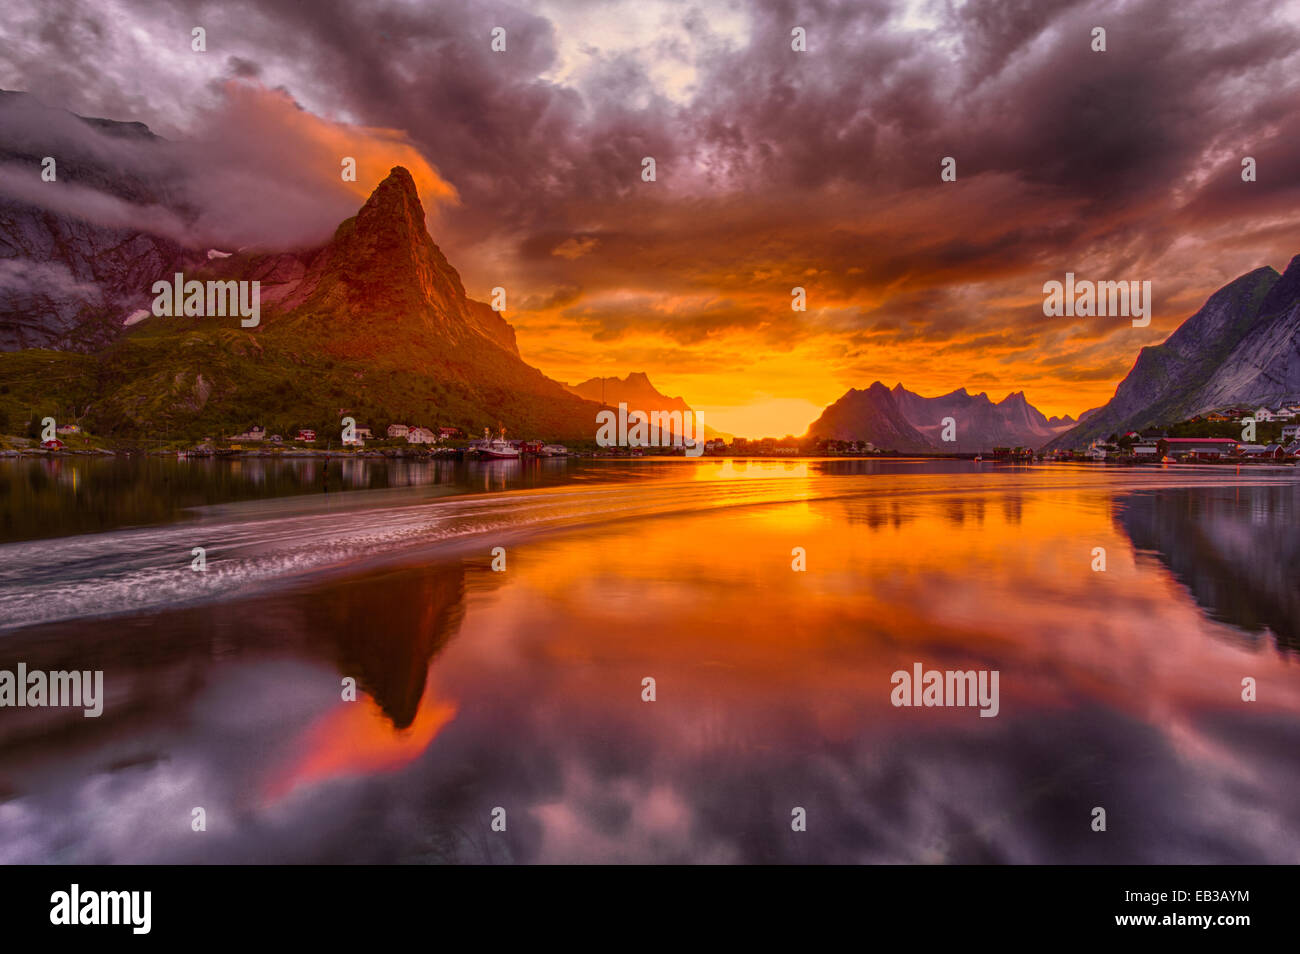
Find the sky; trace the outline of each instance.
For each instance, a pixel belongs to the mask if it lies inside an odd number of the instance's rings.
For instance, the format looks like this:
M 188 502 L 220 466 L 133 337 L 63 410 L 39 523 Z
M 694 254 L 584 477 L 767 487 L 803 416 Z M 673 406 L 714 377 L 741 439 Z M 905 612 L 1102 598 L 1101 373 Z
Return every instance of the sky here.
M 798 433 L 846 390 L 880 380 L 931 396 L 963 387 L 998 400 L 1017 390 L 1047 415 L 1074 414 L 1106 402 L 1143 347 L 1158 344 L 1218 287 L 1263 264 L 1283 270 L 1300 245 L 1300 3 L 1019 0 L 993 2 L 567 0 L 414 2 L 106 0 L 9 0 L 0 33 L 0 86 L 80 114 L 141 122 L 187 149 L 191 200 L 211 241 L 308 246 L 322 240 L 398 162 L 416 174 L 433 237 L 480 300 L 502 285 L 523 358 L 563 382 L 643 370 L 663 393 L 684 397 L 715 429 L 748 435 Z M 1043 285 L 1069 272 L 1081 279 L 1151 281 L 1154 307 L 1148 328 L 1114 317 L 1044 317 Z M 340 181 L 340 157 L 358 158 L 358 182 Z M 1242 182 L 1241 160 L 1256 159 L 1257 181 Z M 807 311 L 791 310 L 793 287 L 806 289 Z M 193 27 L 206 30 L 206 52 L 190 48 Z M 940 180 L 943 157 L 955 159 L 956 181 Z M 491 50 L 493 27 L 505 28 L 506 51 Z M 655 158 L 656 181 L 642 181 L 643 158 Z M 1106 29 L 1106 51 L 1093 51 L 1093 28 Z M 805 30 L 807 50 L 792 50 L 793 28 Z

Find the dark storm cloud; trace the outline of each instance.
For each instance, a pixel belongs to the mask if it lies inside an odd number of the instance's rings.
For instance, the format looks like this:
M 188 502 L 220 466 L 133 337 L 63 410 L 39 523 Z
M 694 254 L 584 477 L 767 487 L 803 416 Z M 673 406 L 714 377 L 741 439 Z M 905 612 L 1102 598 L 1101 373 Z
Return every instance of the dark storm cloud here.
M 1111 200 L 1157 198 L 1193 167 L 1212 133 L 1256 132 L 1295 113 L 1295 82 L 1277 85 L 1275 72 L 1297 46 L 1294 29 L 1271 22 L 1266 6 L 1253 18 L 1215 4 L 968 3 L 950 12 L 935 31 L 908 32 L 897 20 L 898 8 L 884 2 L 767 3 L 752 8 L 749 43 L 705 48 L 690 102 L 673 103 L 655 91 L 642 58 L 606 54 L 575 90 L 540 78 L 558 62 L 556 28 L 545 16 L 500 3 L 371 6 L 332 0 L 305 5 L 293 0 L 213 5 L 183 1 L 132 5 L 131 21 L 206 24 L 210 52 L 225 58 L 230 74 L 249 77 L 292 60 L 293 95 L 353 116 L 365 124 L 406 130 L 467 199 L 455 226 L 473 235 L 505 230 L 516 236 L 565 225 L 570 208 L 610 202 L 606 225 L 618 220 L 618 203 L 639 189 L 640 157 L 654 154 L 665 171 L 659 192 L 673 198 L 683 166 L 697 163 L 715 189 L 759 195 L 786 193 L 788 220 L 798 222 L 799 194 L 842 180 L 888 193 L 938 180 L 938 158 L 953 154 L 962 177 L 1000 171 L 1077 197 L 1092 207 Z M 81 3 L 42 4 L 36 43 L 8 57 L 40 84 L 69 77 L 122 90 L 120 109 L 134 109 L 142 90 L 157 102 L 176 94 L 161 84 L 94 74 L 96 50 L 125 25 Z M 683 8 L 681 20 L 704 34 L 709 28 L 708 7 Z M 792 23 L 808 30 L 809 53 L 795 55 L 788 46 Z M 507 27 L 508 53 L 493 53 L 487 43 L 493 25 Z M 1089 48 L 1091 26 L 1106 26 L 1109 49 L 1102 55 Z M 690 237 L 690 221 L 675 221 L 675 232 Z M 1239 78 L 1237 95 L 1225 95 L 1225 81 Z

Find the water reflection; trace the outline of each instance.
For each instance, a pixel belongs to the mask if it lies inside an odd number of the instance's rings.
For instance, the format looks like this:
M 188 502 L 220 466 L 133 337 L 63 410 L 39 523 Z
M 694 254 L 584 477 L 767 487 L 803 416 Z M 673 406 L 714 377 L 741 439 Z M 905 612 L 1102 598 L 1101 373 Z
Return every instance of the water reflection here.
M 432 487 L 461 492 L 493 492 L 554 486 L 568 481 L 580 462 L 568 459 L 516 461 L 459 461 L 448 459 L 317 458 L 173 459 L 134 456 L 103 458 L 0 459 L 0 541 L 33 539 L 184 519 L 192 508 L 305 494 L 325 495 L 356 491 Z M 629 476 L 617 468 L 608 468 L 605 478 L 615 480 Z
M 1249 633 L 1293 619 L 1296 486 L 1126 487 L 1124 474 L 1021 471 L 1006 476 L 890 463 L 888 473 L 856 465 L 750 461 L 682 465 L 652 481 L 593 483 L 420 505 L 435 525 L 462 518 L 472 532 L 383 565 L 348 561 L 267 592 L 236 594 L 212 605 L 26 627 L 0 638 L 0 667 L 103 668 L 111 696 L 100 721 L 48 710 L 5 711 L 0 722 L 0 860 L 369 862 L 1287 862 L 1299 853 L 1300 687 L 1294 656 Z M 898 709 L 889 704 L 890 673 L 918 661 L 934 669 L 999 669 L 1001 715 L 983 720 L 968 708 Z M 541 513 L 563 516 L 507 542 L 508 569 L 490 569 L 490 546 L 513 526 Z M 204 804 L 213 822 L 201 845 L 188 832 L 189 808 Z M 1089 830 L 1090 808 L 1103 804 L 1115 822 L 1105 839 Z M 324 520 L 290 509 L 296 533 L 321 533 Z M 1240 703 L 1241 675 L 1260 680 L 1259 703 Z M 808 810 L 808 832 L 790 831 L 791 807 Z M 507 808 L 508 832 L 490 832 L 490 810 Z M 342 678 L 357 679 L 360 701 L 341 700 Z M 794 546 L 807 549 L 807 572 L 791 571 Z M 1096 546 L 1108 550 L 1107 573 L 1089 567 Z M 641 701 L 642 679 L 657 679 L 657 701 Z
M 1119 509 L 1119 519 L 1136 547 L 1152 552 L 1188 587 L 1195 598 L 1215 618 L 1229 623 L 1252 635 L 1270 631 L 1279 644 L 1296 653 L 1300 650 L 1300 499 L 1294 486 L 1252 486 L 1173 490 L 1157 494 L 1140 492 L 1125 499 Z

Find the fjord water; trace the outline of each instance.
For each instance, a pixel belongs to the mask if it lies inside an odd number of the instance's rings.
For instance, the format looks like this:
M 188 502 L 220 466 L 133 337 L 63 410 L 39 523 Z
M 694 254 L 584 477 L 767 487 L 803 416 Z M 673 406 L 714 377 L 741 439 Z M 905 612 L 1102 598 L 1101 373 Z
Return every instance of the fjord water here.
M 316 462 L 110 463 L 104 466 L 3 463 L 5 540 L 0 546 L 0 668 L 103 670 L 106 700 L 98 720 L 75 709 L 0 709 L 0 862 L 1293 862 L 1300 857 L 1300 488 L 1293 469 L 1006 467 L 957 462 L 708 460 L 362 464 L 321 493 Z M 977 708 L 892 706 L 891 673 L 923 668 L 999 671 L 999 715 L 982 719 Z M 192 571 L 192 547 L 206 548 L 207 572 Z M 340 698 L 345 677 L 361 687 L 357 703 Z M 791 831 L 793 808 L 806 809 L 807 831 Z M 807 571 L 792 571 L 793 548 L 805 550 Z M 1256 680 L 1257 701 L 1242 701 L 1245 677 Z M 492 831 L 493 809 L 505 808 L 506 831 Z M 1095 807 L 1106 809 L 1106 832 L 1092 830 Z M 207 831 L 192 831 L 193 809 L 202 807 Z M 655 679 L 656 701 L 643 701 L 644 678 Z M 493 570 L 493 547 L 505 548 L 505 569 Z

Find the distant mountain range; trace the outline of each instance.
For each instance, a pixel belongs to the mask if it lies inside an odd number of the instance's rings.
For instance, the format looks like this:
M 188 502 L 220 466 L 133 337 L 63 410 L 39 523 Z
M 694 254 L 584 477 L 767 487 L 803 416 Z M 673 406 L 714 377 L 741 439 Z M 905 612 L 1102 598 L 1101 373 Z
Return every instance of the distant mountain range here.
M 852 389 L 827 408 L 808 430 L 809 437 L 869 441 L 878 448 L 908 453 L 981 452 L 1000 446 L 1037 447 L 1076 425 L 1071 417 L 1049 419 L 1027 402 L 1023 392 L 1014 392 L 996 404 L 984 393 L 972 396 L 964 388 L 930 399 L 905 389 L 900 383 L 891 390 L 878 381 L 865 390 Z M 952 417 L 954 441 L 943 441 L 944 419 Z
M 1161 345 L 1141 349 L 1134 366 L 1107 404 L 1080 414 L 1079 419 L 1043 417 L 1018 391 L 995 405 L 983 394 L 972 396 L 963 389 L 935 398 L 923 398 L 898 385 L 891 391 L 878 381 L 865 390 L 852 389 L 828 408 L 809 429 L 809 436 L 870 441 L 878 447 L 912 453 L 985 451 L 995 446 L 1022 446 L 1038 449 L 1079 448 L 1111 434 L 1171 424 L 1229 405 L 1272 406 L 1300 400 L 1300 256 L 1294 257 L 1282 275 L 1269 266 L 1253 270 L 1218 290 Z M 957 441 L 948 443 L 941 440 L 943 418 L 954 418 Z
M 644 372 L 631 372 L 624 378 L 613 377 L 595 377 L 574 385 L 564 385 L 569 391 L 587 400 L 595 401 L 615 408 L 620 402 L 628 404 L 629 409 L 691 411 L 689 406 L 682 397 L 668 397 L 657 390 Z
M 1120 382 L 1112 399 L 1048 445 L 1052 448 L 1080 447 L 1111 434 L 1177 422 L 1219 407 L 1235 404 L 1271 406 L 1300 399 L 1300 256 L 1294 257 L 1282 276 L 1269 266 L 1245 274 L 1217 291 L 1161 345 L 1142 349 L 1130 373 Z
M 239 249 L 230 252 L 187 245 L 186 232 L 197 216 L 177 187 L 179 154 L 142 124 L 85 118 L 43 106 L 25 94 L 0 92 L 0 432 L 16 430 L 32 411 L 64 421 L 76 416 L 99 435 L 125 437 L 231 434 L 256 422 L 281 433 L 303 425 L 334 434 L 345 412 L 367 426 L 389 422 L 457 425 L 470 432 L 503 424 L 515 435 L 567 440 L 592 439 L 599 402 L 649 411 L 690 410 L 684 399 L 658 393 L 644 372 L 563 385 L 523 361 L 511 326 L 486 304 L 468 298 L 457 272 L 429 236 L 413 178 L 397 166 L 327 243 L 308 250 Z M 903 452 L 986 451 L 996 446 L 1077 447 L 1114 432 L 1167 424 L 1229 404 L 1275 404 L 1300 399 L 1300 260 L 1298 255 L 1282 275 L 1264 266 L 1221 288 L 1161 345 L 1143 349 L 1111 401 L 1074 419 L 1044 417 L 1017 391 L 999 402 L 963 389 L 932 398 L 877 382 L 864 390 L 852 389 L 822 413 L 808 435 L 866 441 Z M 263 323 L 246 329 L 235 319 L 152 317 L 152 282 L 177 272 L 192 280 L 259 280 Z M 41 181 L 42 158 L 58 152 L 58 182 Z M 954 419 L 956 441 L 942 441 L 943 419 Z
M 631 372 L 624 378 L 612 377 L 595 377 L 566 388 L 577 396 L 612 407 L 625 403 L 630 411 L 695 412 L 682 397 L 669 397 L 658 391 L 644 372 Z M 714 429 L 704 420 L 704 436 L 708 439 L 718 438 L 729 440 L 734 436 Z

